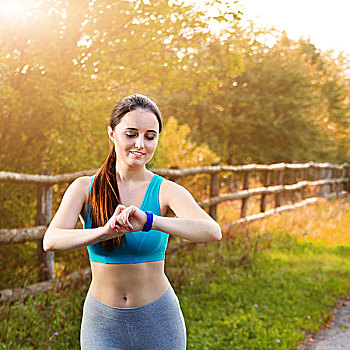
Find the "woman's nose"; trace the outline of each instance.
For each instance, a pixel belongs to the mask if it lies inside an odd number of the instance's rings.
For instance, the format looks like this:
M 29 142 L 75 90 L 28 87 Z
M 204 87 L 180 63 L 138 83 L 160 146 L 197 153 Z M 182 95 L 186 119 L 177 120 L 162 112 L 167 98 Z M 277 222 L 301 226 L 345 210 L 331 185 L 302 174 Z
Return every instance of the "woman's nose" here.
M 141 135 L 139 135 L 136 140 L 135 145 L 135 147 L 139 148 L 143 148 L 144 147 L 144 143 L 143 136 Z

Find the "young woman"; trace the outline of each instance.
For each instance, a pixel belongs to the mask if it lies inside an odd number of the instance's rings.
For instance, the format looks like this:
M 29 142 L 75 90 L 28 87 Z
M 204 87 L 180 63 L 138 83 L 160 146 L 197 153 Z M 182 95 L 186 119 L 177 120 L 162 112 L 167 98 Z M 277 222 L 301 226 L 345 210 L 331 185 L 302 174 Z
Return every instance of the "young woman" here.
M 207 242 L 221 239 L 221 230 L 219 225 L 199 207 L 189 192 L 181 186 L 157 175 L 146 169 L 146 165 L 154 154 L 162 127 L 161 113 L 155 103 L 146 96 L 136 94 L 124 98 L 114 107 L 108 128 L 108 136 L 114 144 L 104 164 L 93 177 L 84 176 L 77 179 L 68 187 L 57 212 L 45 234 L 43 243 L 45 251 L 60 251 L 71 250 L 87 247 L 91 264 L 92 281 L 84 303 L 80 337 L 82 350 L 102 350 L 109 349 L 132 350 L 186 350 L 186 329 L 178 299 L 164 272 L 164 259 L 169 234 L 196 242 Z M 84 229 L 73 229 L 80 214 L 85 220 Z M 164 217 L 169 207 L 176 214 L 176 218 Z

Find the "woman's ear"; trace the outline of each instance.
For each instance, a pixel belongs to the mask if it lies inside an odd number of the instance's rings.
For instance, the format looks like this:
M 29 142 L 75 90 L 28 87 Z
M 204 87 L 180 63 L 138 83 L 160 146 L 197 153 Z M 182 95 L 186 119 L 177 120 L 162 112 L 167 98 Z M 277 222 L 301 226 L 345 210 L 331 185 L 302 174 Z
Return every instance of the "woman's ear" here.
M 111 141 L 114 143 L 114 134 L 113 130 L 109 125 L 107 128 L 107 132 Z

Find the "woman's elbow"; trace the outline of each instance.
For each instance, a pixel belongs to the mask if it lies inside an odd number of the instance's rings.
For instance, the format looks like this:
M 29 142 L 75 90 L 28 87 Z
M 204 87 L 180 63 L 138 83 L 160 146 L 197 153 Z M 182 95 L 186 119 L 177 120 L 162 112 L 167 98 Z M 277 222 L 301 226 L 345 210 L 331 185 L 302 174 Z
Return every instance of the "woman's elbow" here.
M 44 239 L 43 242 L 43 250 L 46 251 L 51 251 L 52 249 L 49 245 L 47 241 L 47 240 Z
M 48 236 L 48 231 L 46 231 L 43 238 L 43 250 L 46 251 L 53 251 L 53 249 L 52 242 L 51 244 Z
M 212 232 L 212 241 L 218 241 L 222 239 L 222 233 L 220 225 L 216 223 L 215 227 Z

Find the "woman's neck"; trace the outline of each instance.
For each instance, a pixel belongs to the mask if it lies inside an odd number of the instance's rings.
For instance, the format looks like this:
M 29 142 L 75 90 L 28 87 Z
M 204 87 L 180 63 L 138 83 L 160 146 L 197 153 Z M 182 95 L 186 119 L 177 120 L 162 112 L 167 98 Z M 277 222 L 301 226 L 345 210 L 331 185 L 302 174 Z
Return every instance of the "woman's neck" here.
M 145 166 L 136 167 L 132 167 L 118 163 L 118 161 L 117 160 L 116 167 L 116 172 L 118 180 L 122 182 L 127 182 L 146 181 L 148 178 L 150 173 L 146 168 Z

